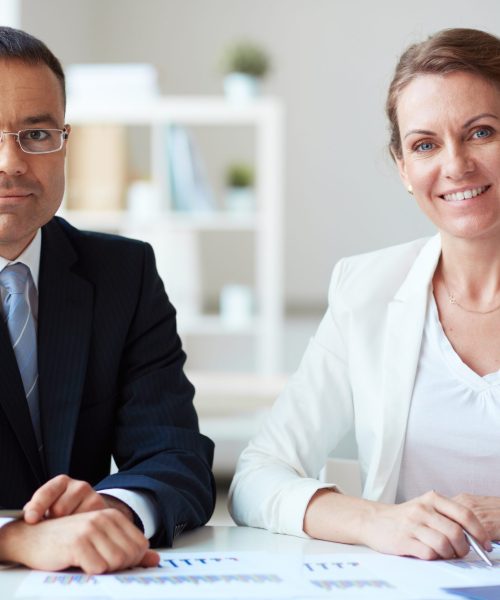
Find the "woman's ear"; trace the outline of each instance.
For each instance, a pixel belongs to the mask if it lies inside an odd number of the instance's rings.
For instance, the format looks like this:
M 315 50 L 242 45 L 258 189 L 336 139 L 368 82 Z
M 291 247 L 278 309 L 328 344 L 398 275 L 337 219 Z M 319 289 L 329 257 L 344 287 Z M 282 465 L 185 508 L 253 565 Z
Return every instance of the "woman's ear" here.
M 393 150 L 391 150 L 393 158 L 397 166 L 400 177 L 406 189 L 412 193 L 410 190 L 412 189 L 410 182 L 407 175 L 406 166 L 404 159 L 402 155 L 398 156 Z

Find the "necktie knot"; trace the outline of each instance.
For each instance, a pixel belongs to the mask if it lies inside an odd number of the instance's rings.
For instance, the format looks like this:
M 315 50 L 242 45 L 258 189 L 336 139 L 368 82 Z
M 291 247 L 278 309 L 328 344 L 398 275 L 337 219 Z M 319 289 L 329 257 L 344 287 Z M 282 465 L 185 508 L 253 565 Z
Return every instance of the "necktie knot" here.
M 29 270 L 27 266 L 21 263 L 15 263 L 4 268 L 0 273 L 0 285 L 6 289 L 9 294 L 24 294 L 29 274 Z

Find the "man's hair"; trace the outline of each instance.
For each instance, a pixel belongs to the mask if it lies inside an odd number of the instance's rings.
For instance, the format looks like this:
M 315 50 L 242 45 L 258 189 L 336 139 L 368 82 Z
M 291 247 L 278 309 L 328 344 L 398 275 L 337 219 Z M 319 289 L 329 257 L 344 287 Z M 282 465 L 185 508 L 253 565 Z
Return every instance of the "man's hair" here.
M 42 41 L 27 33 L 21 30 L 4 26 L 0 26 L 0 59 L 9 60 L 17 60 L 32 65 L 45 64 L 55 75 L 60 83 L 64 105 L 66 103 L 65 80 L 65 76 L 60 62 L 57 58 Z
M 423 42 L 409 46 L 402 55 L 396 67 L 394 76 L 389 88 L 386 104 L 386 111 L 390 125 L 390 141 L 389 146 L 393 155 L 399 158 L 402 154 L 400 134 L 397 115 L 397 106 L 400 94 L 414 78 L 420 75 L 429 74 L 444 75 L 453 72 L 466 72 L 473 73 L 492 83 L 500 89 L 500 38 L 480 30 L 460 28 L 442 30 L 431 36 Z

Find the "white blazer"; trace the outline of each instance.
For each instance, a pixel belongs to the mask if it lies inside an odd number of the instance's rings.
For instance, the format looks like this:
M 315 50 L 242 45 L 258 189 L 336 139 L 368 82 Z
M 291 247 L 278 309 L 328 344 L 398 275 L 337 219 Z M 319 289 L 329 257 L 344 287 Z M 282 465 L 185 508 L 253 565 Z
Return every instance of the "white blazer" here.
M 236 522 L 277 532 L 303 536 L 303 518 L 310 499 L 318 489 L 333 485 L 320 483 L 317 478 L 328 457 L 345 434 L 354 426 L 363 481 L 363 498 L 388 502 L 395 502 L 407 421 L 418 361 L 428 300 L 432 289 L 432 279 L 441 251 L 441 242 L 438 236 L 341 260 L 334 269 L 329 292 L 329 306 L 316 334 L 309 344 L 299 368 L 275 403 L 263 428 L 242 453 L 230 491 L 230 510 Z

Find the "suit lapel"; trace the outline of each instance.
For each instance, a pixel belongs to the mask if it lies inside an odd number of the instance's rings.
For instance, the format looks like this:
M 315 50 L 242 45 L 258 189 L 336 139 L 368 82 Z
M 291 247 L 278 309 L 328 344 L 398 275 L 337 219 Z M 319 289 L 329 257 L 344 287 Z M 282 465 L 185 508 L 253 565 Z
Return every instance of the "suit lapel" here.
M 49 477 L 62 472 L 68 472 L 74 435 L 81 402 L 87 364 L 91 329 L 93 298 L 93 285 L 76 272 L 77 254 L 57 221 L 53 220 L 42 229 L 42 246 L 39 281 L 38 345 L 39 349 L 39 384 L 41 419 L 46 465 Z
M 0 319 L 0 400 L 0 404 L 14 433 L 18 439 L 23 452 L 39 485 L 45 480 L 45 476 L 37 445 L 21 378 L 7 328 L 4 321 Z M 4 458 L 9 461 L 9 456 Z
M 440 236 L 435 236 L 423 247 L 405 281 L 394 297 L 388 308 L 386 335 L 382 367 L 385 377 L 382 386 L 383 411 L 376 464 L 376 468 L 371 472 L 372 480 L 369 485 L 372 491 L 371 497 L 394 502 L 396 493 L 407 422 L 419 357 L 428 300 L 432 287 L 432 278 L 441 253 Z

